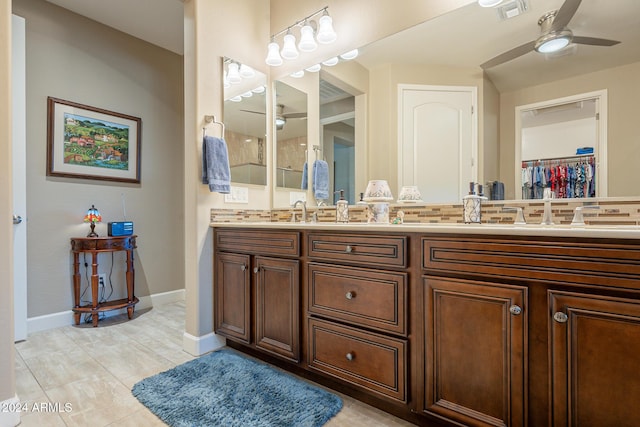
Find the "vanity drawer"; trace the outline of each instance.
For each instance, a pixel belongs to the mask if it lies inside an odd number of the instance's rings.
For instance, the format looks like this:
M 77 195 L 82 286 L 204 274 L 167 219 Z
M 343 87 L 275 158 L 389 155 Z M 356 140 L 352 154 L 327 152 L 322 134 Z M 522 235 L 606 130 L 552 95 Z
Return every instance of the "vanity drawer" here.
M 277 231 L 229 228 L 230 229 L 215 229 L 215 245 L 216 249 L 221 251 L 246 252 L 253 254 L 291 256 L 299 256 L 300 252 L 300 236 L 299 232 L 293 231 Z
M 406 336 L 407 294 L 407 288 L 408 278 L 406 273 L 387 272 L 353 267 L 335 267 L 324 264 L 310 263 L 308 268 L 309 298 L 309 313 L 328 317 L 357 325 Z
M 309 367 L 379 394 L 390 397 L 405 403 L 407 398 L 406 385 L 406 341 L 382 336 L 316 319 L 309 319 Z
M 407 237 L 403 236 L 394 237 L 388 236 L 332 233 L 309 233 L 308 240 L 309 257 L 351 263 L 359 263 L 377 266 L 406 267 L 407 263 Z
M 498 276 L 578 284 L 640 291 L 640 281 L 636 280 L 640 273 L 640 246 L 632 242 L 626 243 L 607 241 L 573 241 L 569 239 L 556 239 L 530 238 L 522 239 L 458 237 L 454 238 L 422 237 L 422 268 L 432 271 Z

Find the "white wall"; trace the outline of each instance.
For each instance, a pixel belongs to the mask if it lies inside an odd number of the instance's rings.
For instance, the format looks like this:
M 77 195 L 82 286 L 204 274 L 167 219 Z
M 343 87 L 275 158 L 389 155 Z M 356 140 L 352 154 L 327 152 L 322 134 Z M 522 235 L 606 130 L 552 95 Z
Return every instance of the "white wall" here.
M 596 148 L 597 140 L 597 124 L 595 118 L 584 118 L 586 119 L 573 120 L 565 122 L 524 128 L 522 130 L 522 153 L 521 155 L 523 160 L 533 160 L 547 158 L 575 156 L 577 148 L 586 147 L 591 147 Z

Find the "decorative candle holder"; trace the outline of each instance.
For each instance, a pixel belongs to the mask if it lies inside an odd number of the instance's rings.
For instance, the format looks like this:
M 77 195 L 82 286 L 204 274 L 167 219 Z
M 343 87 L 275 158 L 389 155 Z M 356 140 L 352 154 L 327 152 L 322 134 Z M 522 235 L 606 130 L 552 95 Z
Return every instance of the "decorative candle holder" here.
M 374 202 L 368 204 L 368 223 L 373 224 L 389 224 L 389 212 L 390 210 L 388 202 Z

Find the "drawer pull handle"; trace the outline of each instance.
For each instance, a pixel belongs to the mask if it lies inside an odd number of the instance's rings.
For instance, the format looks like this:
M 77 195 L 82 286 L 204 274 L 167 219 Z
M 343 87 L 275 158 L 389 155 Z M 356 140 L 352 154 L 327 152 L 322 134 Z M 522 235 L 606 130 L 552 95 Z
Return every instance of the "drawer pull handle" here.
M 354 298 L 355 298 L 356 295 L 355 292 L 352 292 L 350 291 L 345 294 L 346 299 L 350 300 Z
M 564 323 L 568 321 L 568 317 L 565 313 L 561 312 L 556 312 L 553 316 L 554 320 L 559 323 Z
M 345 251 L 345 253 L 352 253 L 353 251 L 353 247 L 351 245 L 347 245 Z
M 521 314 L 522 310 L 520 306 L 516 305 L 512 305 L 509 309 L 510 313 L 514 315 L 518 315 Z
M 349 362 L 350 361 L 354 360 L 355 356 L 352 352 L 350 352 L 346 354 L 346 358 Z
M 242 272 L 243 270 L 243 272 L 245 271 L 247 267 L 246 264 L 242 264 L 240 268 Z

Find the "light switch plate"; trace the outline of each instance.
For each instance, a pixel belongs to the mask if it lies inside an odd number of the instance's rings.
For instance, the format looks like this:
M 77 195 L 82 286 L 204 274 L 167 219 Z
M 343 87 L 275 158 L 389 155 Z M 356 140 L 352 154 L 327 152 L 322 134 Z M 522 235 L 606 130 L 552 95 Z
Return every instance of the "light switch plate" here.
M 224 199 L 225 203 L 248 203 L 248 187 L 241 187 L 231 186 L 230 193 L 224 195 Z

